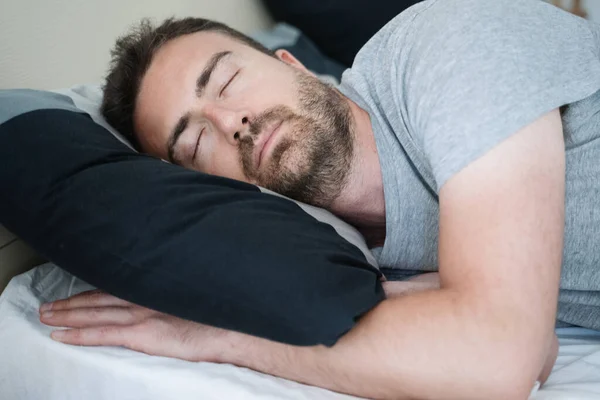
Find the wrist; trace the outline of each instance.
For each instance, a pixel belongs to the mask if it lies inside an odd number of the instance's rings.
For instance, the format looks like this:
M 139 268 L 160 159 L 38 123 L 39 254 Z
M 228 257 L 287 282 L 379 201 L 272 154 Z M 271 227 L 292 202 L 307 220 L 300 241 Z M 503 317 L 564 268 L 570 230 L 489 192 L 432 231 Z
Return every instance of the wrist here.
M 334 389 L 331 382 L 326 378 L 327 360 L 326 353 L 332 350 L 324 346 L 295 346 L 243 334 L 239 334 L 232 337 L 224 362 L 247 368 L 264 373 L 303 383 L 330 389 Z
M 238 366 L 251 368 L 248 364 L 252 357 L 249 353 L 254 346 L 258 346 L 263 339 L 235 331 L 226 331 L 226 334 L 224 338 L 225 344 L 222 349 L 224 349 L 220 355 L 220 363 L 226 363 Z

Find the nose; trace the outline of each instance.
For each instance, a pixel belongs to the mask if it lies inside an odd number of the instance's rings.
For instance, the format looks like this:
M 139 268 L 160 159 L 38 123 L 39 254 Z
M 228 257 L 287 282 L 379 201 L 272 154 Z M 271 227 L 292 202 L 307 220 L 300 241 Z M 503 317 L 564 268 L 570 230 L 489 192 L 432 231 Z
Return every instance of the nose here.
M 248 117 L 249 113 L 244 111 L 234 110 L 217 105 L 209 105 L 204 111 L 207 118 L 220 135 L 224 135 L 226 140 L 232 145 L 237 145 L 237 142 L 243 137 L 249 135 L 249 121 Z

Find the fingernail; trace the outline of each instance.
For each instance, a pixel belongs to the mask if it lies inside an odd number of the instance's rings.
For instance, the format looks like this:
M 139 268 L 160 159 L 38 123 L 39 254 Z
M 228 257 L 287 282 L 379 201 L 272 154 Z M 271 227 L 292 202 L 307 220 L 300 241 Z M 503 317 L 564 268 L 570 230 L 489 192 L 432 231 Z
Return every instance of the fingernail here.
M 45 311 L 47 312 L 43 312 L 42 315 L 43 318 L 48 318 L 52 317 L 54 313 L 51 311 Z
M 52 307 L 52 302 L 48 302 L 50 303 L 46 303 L 41 306 L 40 311 L 42 311 L 42 312 L 50 310 Z
M 53 331 L 51 334 L 51 338 L 54 339 L 60 339 L 64 338 L 65 334 L 64 330 L 56 330 L 58 331 Z

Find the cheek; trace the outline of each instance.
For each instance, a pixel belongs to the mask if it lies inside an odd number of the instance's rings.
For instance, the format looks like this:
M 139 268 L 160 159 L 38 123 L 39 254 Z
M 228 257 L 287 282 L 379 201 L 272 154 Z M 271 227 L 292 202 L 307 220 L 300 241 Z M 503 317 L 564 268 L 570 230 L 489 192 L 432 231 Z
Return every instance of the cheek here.
M 243 89 L 244 96 L 247 100 L 247 106 L 260 113 L 276 106 L 284 105 L 296 110 L 298 103 L 298 94 L 294 82 L 291 77 L 279 72 L 267 75 L 261 72 L 254 77 L 249 77 Z
M 214 175 L 237 180 L 245 182 L 251 183 L 248 179 L 244 174 L 237 158 L 235 157 L 223 157 L 218 162 L 214 163 Z
M 237 148 L 230 146 L 232 145 L 216 146 L 213 142 L 211 146 L 207 145 L 207 150 L 203 159 L 205 167 L 201 170 L 209 174 L 242 181 L 249 182 L 243 173 L 239 159 Z

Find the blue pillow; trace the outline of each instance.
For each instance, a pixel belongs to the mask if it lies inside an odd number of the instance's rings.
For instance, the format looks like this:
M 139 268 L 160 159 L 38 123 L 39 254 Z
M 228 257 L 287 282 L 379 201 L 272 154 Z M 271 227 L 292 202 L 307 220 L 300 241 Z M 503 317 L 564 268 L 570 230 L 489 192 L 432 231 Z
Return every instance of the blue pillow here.
M 254 185 L 191 171 L 132 150 L 63 94 L 28 90 L 0 91 L 0 223 L 19 236 L 45 257 L 90 284 L 131 302 L 187 319 L 295 345 L 332 345 L 356 323 L 357 319 L 384 298 L 379 273 L 370 254 L 354 230 L 327 213 L 262 191 Z M 335 221 L 335 227 L 316 219 L 308 210 Z M 354 235 L 353 243 L 341 236 L 338 231 Z

